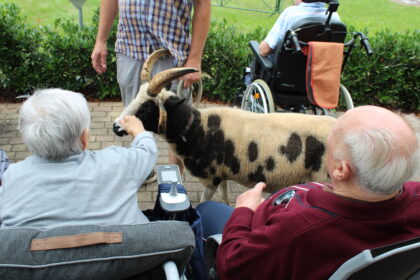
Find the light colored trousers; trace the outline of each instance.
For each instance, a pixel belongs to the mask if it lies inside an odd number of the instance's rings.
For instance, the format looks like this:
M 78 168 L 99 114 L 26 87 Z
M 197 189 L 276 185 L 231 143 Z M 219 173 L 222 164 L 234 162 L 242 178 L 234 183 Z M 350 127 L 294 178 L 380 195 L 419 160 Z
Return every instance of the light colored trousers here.
M 117 53 L 117 79 L 120 89 L 123 103 L 126 108 L 135 98 L 139 90 L 140 86 L 140 75 L 142 67 L 144 62 L 129 57 L 119 53 Z M 166 57 L 158 60 L 155 64 L 152 71 L 152 76 L 160 72 L 174 67 L 173 57 Z M 192 100 L 191 96 L 188 94 L 188 90 L 182 90 L 181 96 L 187 98 L 188 103 L 191 104 Z M 178 79 L 172 82 L 170 90 L 175 93 L 177 92 Z

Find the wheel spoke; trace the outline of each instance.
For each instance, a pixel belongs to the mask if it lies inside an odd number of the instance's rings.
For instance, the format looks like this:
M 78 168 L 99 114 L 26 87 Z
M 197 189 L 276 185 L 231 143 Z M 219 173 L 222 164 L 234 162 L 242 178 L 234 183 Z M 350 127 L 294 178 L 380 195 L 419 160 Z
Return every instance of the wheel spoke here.
M 260 113 L 268 113 L 274 110 L 273 108 L 274 106 L 272 100 L 271 93 L 269 88 L 263 80 L 256 80 L 246 88 L 242 102 L 241 108 L 244 110 Z

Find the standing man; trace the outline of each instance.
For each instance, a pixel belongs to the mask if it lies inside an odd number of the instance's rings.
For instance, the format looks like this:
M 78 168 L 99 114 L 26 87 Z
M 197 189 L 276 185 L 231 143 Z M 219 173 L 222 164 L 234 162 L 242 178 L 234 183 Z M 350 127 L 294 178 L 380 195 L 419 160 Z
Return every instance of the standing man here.
M 170 51 L 171 57 L 158 60 L 153 70 L 153 74 L 174 67 L 184 66 L 196 68 L 200 71 L 183 76 L 184 89 L 190 87 L 194 82 L 198 82 L 201 78 L 201 63 L 203 51 L 209 28 L 210 18 L 210 0 L 158 0 L 154 1 L 144 0 L 101 0 L 99 26 L 94 49 L 91 56 L 93 68 L 100 74 L 104 73 L 107 69 L 107 53 L 106 42 L 113 23 L 118 12 L 119 16 L 117 39 L 115 45 L 115 49 L 117 56 L 117 77 L 124 106 L 128 106 L 137 94 L 140 86 L 140 73 L 144 62 L 151 52 L 164 48 Z M 169 154 L 169 163 L 175 163 L 179 165 L 182 173 L 184 168 L 181 160 L 170 149 Z M 192 18 L 192 31 L 190 35 L 191 15 L 194 6 L 194 12 Z M 172 84 L 172 91 L 176 91 L 176 85 Z M 192 98 L 187 99 L 192 103 Z

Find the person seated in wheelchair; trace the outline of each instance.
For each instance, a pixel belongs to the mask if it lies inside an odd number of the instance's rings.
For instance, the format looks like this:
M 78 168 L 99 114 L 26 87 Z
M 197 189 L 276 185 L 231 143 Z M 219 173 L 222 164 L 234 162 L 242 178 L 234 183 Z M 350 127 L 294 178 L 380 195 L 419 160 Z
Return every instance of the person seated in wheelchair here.
M 133 116 L 128 116 L 121 122 L 128 133 L 134 137 L 130 148 L 113 146 L 94 151 L 87 150 L 89 137 L 90 113 L 86 100 L 82 94 L 58 89 L 47 89 L 37 91 L 21 106 L 19 124 L 23 140 L 33 155 L 20 162 L 10 165 L 3 175 L 0 191 L 0 228 L 28 227 L 45 228 L 73 225 L 104 224 L 141 224 L 149 221 L 137 205 L 137 191 L 154 167 L 157 157 L 157 146 L 151 133 L 145 131 L 140 120 Z
M 420 152 L 415 132 L 407 122 L 395 114 L 383 108 L 372 106 L 362 106 L 348 111 L 338 120 L 329 137 L 327 145 L 327 169 L 332 183 L 309 183 L 289 187 L 272 194 L 265 202 L 262 196 L 265 184 L 260 182 L 252 189 L 238 196 L 235 209 L 224 227 L 222 241 L 217 251 L 217 273 L 221 279 L 327 279 L 342 263 L 366 249 L 382 246 L 420 236 L 420 182 L 407 182 L 418 170 L 420 162 Z M 205 220 L 213 211 L 199 212 Z
M 314 17 L 323 17 L 327 18 L 326 13 L 327 9 L 324 2 L 317 2 L 305 0 L 293 0 L 294 5 L 287 8 L 281 13 L 274 25 L 263 41 L 260 43 L 259 48 L 260 55 L 267 56 L 272 53 L 278 44 L 283 40 L 286 33 L 292 26 L 300 20 L 305 18 Z M 340 19 L 338 13 L 333 13 L 332 18 L 333 21 L 339 21 Z

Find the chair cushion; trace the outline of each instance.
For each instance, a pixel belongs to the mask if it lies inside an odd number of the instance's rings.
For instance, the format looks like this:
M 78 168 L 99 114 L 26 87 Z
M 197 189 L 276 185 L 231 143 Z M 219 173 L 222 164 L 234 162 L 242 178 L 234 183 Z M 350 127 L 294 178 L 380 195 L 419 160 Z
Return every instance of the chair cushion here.
M 193 251 L 195 242 L 194 235 L 188 223 L 176 221 L 160 221 L 146 224 L 134 225 L 92 225 L 59 227 L 47 229 L 20 228 L 0 230 L 0 279 L 121 279 L 144 273 L 159 266 L 167 260 L 174 260 L 180 272 L 184 269 Z M 36 250 L 30 250 L 35 248 L 32 239 L 37 239 L 39 246 L 40 239 L 63 236 L 71 236 L 74 241 L 75 235 L 97 232 L 113 232 L 111 242 L 89 245 L 92 242 L 87 242 L 85 246 L 62 249 Z M 122 234 L 122 240 L 121 244 L 119 238 Z

